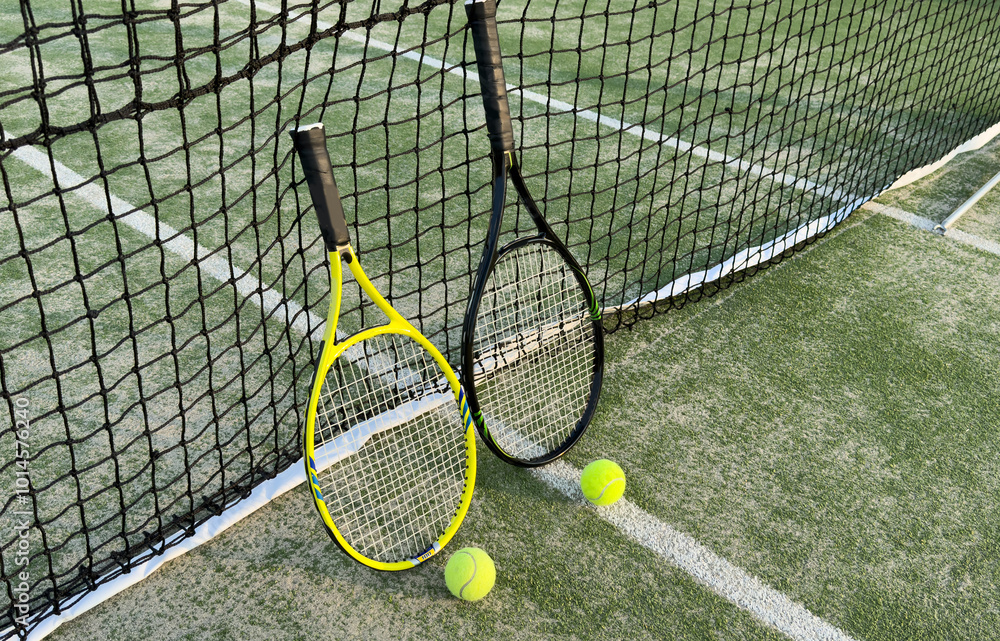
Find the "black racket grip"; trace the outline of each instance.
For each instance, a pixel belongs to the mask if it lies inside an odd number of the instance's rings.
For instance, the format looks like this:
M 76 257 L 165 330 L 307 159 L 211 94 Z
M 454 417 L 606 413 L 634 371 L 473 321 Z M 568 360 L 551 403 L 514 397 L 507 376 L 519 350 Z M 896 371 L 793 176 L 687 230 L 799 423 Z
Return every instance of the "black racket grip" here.
M 325 128 L 321 123 L 295 129 L 290 132 L 294 147 L 299 155 L 321 231 L 327 250 L 333 252 L 339 248 L 350 244 L 350 236 L 336 182 L 333 175 L 331 162 L 326 144 Z
M 508 152 L 514 150 L 514 141 L 496 21 L 496 0 L 467 0 L 465 7 L 471 30 L 475 52 L 489 138 L 493 149 L 500 152 Z

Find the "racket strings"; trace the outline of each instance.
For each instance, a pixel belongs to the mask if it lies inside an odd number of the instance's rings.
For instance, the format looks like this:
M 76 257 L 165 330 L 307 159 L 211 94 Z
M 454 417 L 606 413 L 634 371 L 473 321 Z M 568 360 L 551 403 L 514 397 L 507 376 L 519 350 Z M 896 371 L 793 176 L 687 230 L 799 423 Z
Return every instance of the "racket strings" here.
M 440 538 L 456 516 L 467 479 L 467 457 L 464 424 L 448 382 L 432 355 L 412 339 L 398 334 L 381 334 L 355 345 L 336 360 L 327 373 L 317 407 L 315 442 L 318 484 L 332 520 L 347 543 L 366 558 L 384 562 L 397 562 L 419 555 Z
M 556 250 L 545 244 L 530 243 L 498 259 L 481 301 L 475 330 L 476 378 L 477 398 L 494 441 L 512 457 L 528 460 L 557 450 L 572 437 L 589 401 L 596 353 L 595 338 L 587 298 L 570 267 Z

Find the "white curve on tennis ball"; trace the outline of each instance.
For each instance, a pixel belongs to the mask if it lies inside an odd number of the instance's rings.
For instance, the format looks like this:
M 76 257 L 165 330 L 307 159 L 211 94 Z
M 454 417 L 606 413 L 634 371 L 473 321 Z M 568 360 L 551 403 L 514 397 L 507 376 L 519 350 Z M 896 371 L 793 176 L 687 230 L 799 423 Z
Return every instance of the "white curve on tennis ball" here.
M 467 552 L 459 552 L 469 557 L 472 561 L 473 565 L 473 571 L 469 579 L 462 587 L 459 591 L 459 596 L 464 599 L 464 591 L 471 583 L 475 578 L 478 572 L 478 568 L 475 557 L 471 554 Z
M 593 499 L 593 501 L 597 501 L 601 500 L 605 493 L 612 484 L 619 482 L 624 483 L 625 479 L 621 477 L 618 477 L 611 480 L 602 488 L 601 492 L 598 496 Z

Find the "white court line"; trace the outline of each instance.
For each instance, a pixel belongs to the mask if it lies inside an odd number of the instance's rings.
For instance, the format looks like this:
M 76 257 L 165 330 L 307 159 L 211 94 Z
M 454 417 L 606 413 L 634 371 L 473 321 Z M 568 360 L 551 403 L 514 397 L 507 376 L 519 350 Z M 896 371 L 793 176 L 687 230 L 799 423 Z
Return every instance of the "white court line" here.
M 612 505 L 595 508 L 598 515 L 626 536 L 684 571 L 710 590 L 753 616 L 761 622 L 780 631 L 796 641 L 854 641 L 847 634 L 816 616 L 807 609 L 707 548 L 691 537 L 676 530 L 626 499 L 622 498 Z M 541 467 L 531 468 L 527 471 L 538 480 L 559 492 L 578 505 L 589 506 L 580 489 L 581 471 L 561 459 Z M 541 455 L 545 451 L 516 431 L 504 426 L 504 433 L 512 433 L 517 447 L 529 456 Z M 487 416 L 487 423 L 496 421 Z
M 713 592 L 753 615 L 756 619 L 798 641 L 853 641 L 852 637 L 816 616 L 803 606 L 716 554 L 687 535 L 679 532 L 624 498 L 609 506 L 594 508 L 597 514 L 631 539 L 685 571 Z M 580 471 L 564 461 L 559 460 L 546 466 L 529 470 L 532 475 L 578 504 L 587 504 L 580 489 Z
M 580 118 L 601 124 L 613 129 L 628 133 L 649 141 L 754 174 L 794 188 L 813 192 L 840 202 L 856 201 L 858 197 L 820 184 L 731 156 L 651 130 L 633 123 L 603 115 L 588 109 L 581 109 L 573 105 L 508 83 L 506 87 L 508 94 L 518 95 L 527 100 L 546 106 L 550 115 L 573 114 Z M 378 49 L 457 76 L 468 82 L 479 82 L 478 73 L 464 70 L 460 65 L 450 65 L 435 57 L 419 53 L 412 49 L 400 50 L 394 45 L 367 36 L 348 31 L 339 36 L 373 48 Z M 280 8 L 265 3 L 253 1 L 253 6 L 275 14 L 280 13 Z M 311 21 L 311 14 L 306 13 L 292 19 L 290 23 Z M 317 29 L 330 30 L 335 25 L 317 19 Z M 252 0 L 236 0 L 250 8 Z
M 230 263 L 221 250 L 213 253 L 175 229 L 113 194 L 106 194 L 96 180 L 84 185 L 86 179 L 53 158 L 51 164 L 49 156 L 30 146 L 16 148 L 12 155 L 53 181 L 62 191 L 71 193 L 84 200 L 101 212 L 114 214 L 116 219 L 151 239 L 161 239 L 163 248 L 175 254 L 188 263 L 195 265 L 198 272 L 209 275 L 223 283 L 231 282 L 239 294 L 262 309 L 266 315 L 273 314 L 272 318 L 293 328 L 303 335 L 309 334 L 309 326 L 313 327 L 313 339 L 321 339 L 324 320 L 264 284 L 250 273 Z M 55 177 L 50 169 L 55 166 Z M 6 138 L 6 132 L 0 132 Z
M 874 202 L 864 204 L 863 209 L 888 216 L 927 231 L 934 232 L 938 223 L 910 212 L 897 208 Z M 1000 256 L 1000 243 L 995 242 L 957 229 L 949 229 L 947 234 L 942 237 L 974 247 L 995 255 Z
M 325 320 L 264 284 L 252 274 L 234 265 L 220 255 L 222 251 L 212 252 L 175 229 L 113 194 L 105 194 L 95 181 L 85 184 L 84 177 L 52 158 L 56 176 L 52 176 L 48 156 L 33 147 L 26 146 L 15 149 L 13 156 L 45 175 L 64 192 L 75 194 L 103 213 L 109 213 L 107 203 L 111 203 L 111 212 L 118 220 L 151 239 L 161 239 L 163 248 L 175 254 L 188 263 L 194 265 L 200 274 L 206 274 L 223 283 L 231 283 L 243 298 L 260 307 L 267 318 L 283 323 L 303 335 L 310 335 L 309 327 L 313 328 L 311 338 L 316 341 L 322 340 Z M 360 345 L 353 345 L 344 353 L 354 362 L 378 375 L 392 369 L 386 358 L 366 357 Z M 348 336 L 338 327 L 334 339 L 341 342 Z

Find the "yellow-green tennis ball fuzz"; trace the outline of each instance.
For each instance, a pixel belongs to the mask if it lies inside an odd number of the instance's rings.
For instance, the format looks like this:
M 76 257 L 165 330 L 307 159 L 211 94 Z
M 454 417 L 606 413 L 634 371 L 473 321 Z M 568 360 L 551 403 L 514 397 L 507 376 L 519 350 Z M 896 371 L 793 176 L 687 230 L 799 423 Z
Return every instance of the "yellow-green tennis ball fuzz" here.
M 452 555 L 445 568 L 445 578 L 447 586 L 451 593 L 460 599 L 468 601 L 476 601 L 486 596 L 495 584 L 496 572 L 494 563 L 488 554 L 482 549 L 470 547 L 461 549 Z
M 580 484 L 584 495 L 591 503 L 601 506 L 609 505 L 619 500 L 624 494 L 626 482 L 623 470 L 615 462 L 605 459 L 601 459 L 592 462 L 585 467 L 582 474 Z

